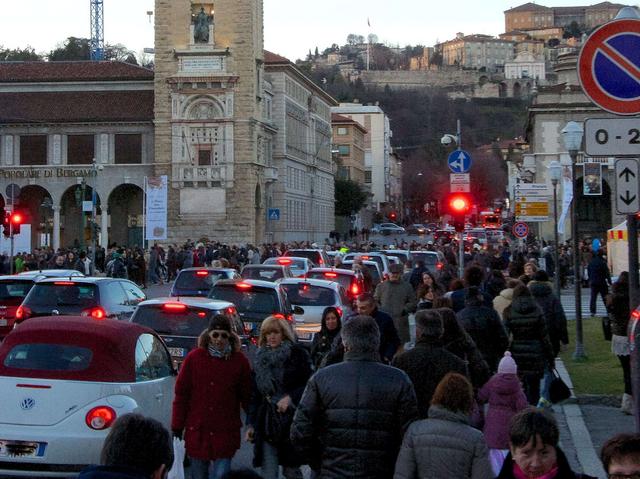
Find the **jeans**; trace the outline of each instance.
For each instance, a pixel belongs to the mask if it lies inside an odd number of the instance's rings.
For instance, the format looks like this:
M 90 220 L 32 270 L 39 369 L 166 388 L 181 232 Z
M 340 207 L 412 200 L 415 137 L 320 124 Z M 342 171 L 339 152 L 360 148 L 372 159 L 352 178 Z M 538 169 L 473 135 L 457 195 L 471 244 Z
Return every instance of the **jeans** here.
M 604 285 L 590 285 L 590 310 L 591 316 L 595 316 L 597 309 L 596 307 L 597 297 L 599 293 L 605 306 L 606 304 L 606 300 L 605 298 L 608 293 L 608 287 L 605 283 Z
M 548 401 L 550 401 L 549 391 L 551 383 L 554 377 L 554 375 L 551 369 L 547 368 L 544 373 L 542 381 L 542 386 L 540 396 Z
M 264 479 L 279 479 L 279 464 L 277 447 L 265 441 L 263 443 L 263 458 L 261 466 L 261 474 Z M 303 479 L 302 473 L 299 467 L 283 467 L 283 474 L 286 479 Z
M 191 479 L 221 479 L 231 468 L 231 458 L 223 458 L 212 461 L 202 460 L 190 458 L 191 463 L 190 467 Z M 210 463 L 214 463 L 211 471 L 209 474 L 209 467 Z

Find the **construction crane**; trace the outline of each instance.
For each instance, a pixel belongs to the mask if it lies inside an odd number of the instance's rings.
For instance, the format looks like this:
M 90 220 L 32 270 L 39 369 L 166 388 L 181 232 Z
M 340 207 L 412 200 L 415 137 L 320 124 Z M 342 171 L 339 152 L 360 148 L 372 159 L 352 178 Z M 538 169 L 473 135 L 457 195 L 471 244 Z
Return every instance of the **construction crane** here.
M 90 26 L 91 30 L 90 47 L 90 58 L 94 61 L 100 61 L 104 59 L 104 27 L 103 4 L 104 0 L 90 0 Z

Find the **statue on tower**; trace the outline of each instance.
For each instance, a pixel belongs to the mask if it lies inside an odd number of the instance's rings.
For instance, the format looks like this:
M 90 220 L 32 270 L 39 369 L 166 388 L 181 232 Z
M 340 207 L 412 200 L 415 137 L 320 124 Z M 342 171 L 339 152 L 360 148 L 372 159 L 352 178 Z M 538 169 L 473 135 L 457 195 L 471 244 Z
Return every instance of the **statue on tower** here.
M 204 7 L 201 7 L 200 12 L 195 16 L 194 21 L 194 43 L 209 43 L 209 27 L 212 17 L 205 12 Z

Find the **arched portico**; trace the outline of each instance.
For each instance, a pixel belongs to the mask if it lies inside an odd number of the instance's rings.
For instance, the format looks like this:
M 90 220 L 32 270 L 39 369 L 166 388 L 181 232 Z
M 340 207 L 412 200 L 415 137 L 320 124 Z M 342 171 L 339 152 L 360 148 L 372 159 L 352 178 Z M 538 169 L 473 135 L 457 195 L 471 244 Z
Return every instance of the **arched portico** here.
M 110 221 L 108 243 L 112 244 L 125 245 L 130 247 L 143 246 L 143 223 L 144 219 L 143 212 L 143 202 L 144 194 L 143 189 L 136 185 L 132 184 L 120 184 L 109 193 L 108 210 Z
M 31 224 L 31 244 L 39 247 L 44 246 L 51 246 L 53 237 L 53 208 L 54 204 L 51 193 L 45 188 L 39 185 L 27 185 L 22 188 L 16 202 L 16 206 L 26 215 L 25 224 Z
M 93 193 L 93 188 L 84 182 L 81 182 L 66 189 L 62 195 L 59 206 L 60 210 L 59 233 L 61 247 L 75 247 L 84 249 L 91 244 L 92 238 L 92 231 L 91 227 L 92 215 L 92 210 L 91 205 Z M 99 220 L 102 212 L 100 206 L 100 197 L 96 192 L 96 216 L 95 220 L 99 224 Z M 54 218 L 54 238 L 56 227 Z

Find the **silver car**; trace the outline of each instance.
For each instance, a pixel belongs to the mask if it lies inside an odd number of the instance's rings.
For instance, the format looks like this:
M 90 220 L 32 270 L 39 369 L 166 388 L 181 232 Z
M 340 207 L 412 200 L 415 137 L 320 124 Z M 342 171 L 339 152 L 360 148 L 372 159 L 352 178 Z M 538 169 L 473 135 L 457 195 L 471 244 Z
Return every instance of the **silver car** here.
M 296 334 L 302 343 L 311 342 L 315 334 L 320 331 L 323 312 L 328 307 L 336 307 L 342 319 L 351 314 L 351 302 L 344 287 L 337 282 L 306 278 L 289 278 L 281 280 L 280 285 L 285 292 L 291 304 L 302 308 L 303 312 L 299 314 L 294 314 Z

